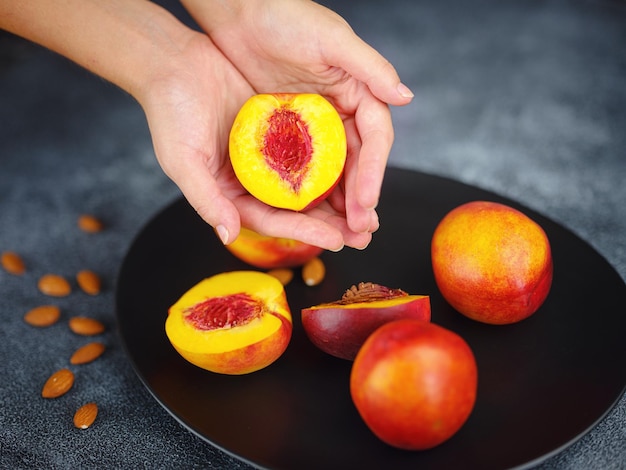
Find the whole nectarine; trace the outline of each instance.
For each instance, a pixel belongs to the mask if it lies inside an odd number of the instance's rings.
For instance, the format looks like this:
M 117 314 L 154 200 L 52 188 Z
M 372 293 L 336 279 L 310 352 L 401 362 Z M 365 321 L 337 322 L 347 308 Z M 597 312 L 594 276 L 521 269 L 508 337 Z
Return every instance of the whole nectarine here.
M 243 261 L 258 268 L 267 269 L 301 266 L 308 261 L 322 253 L 323 249 L 300 241 L 286 238 L 274 237 L 261 235 L 249 229 L 241 227 L 239 236 L 231 243 L 225 246 L 231 253 Z
M 242 107 L 234 120 L 229 137 L 229 150 L 232 167 L 242 185 L 251 195 L 271 206 L 298 211 L 313 207 L 324 199 L 338 183 L 343 172 L 347 148 L 345 130 L 340 116 L 332 104 L 319 94 L 278 93 L 253 95 Z
M 538 224 L 521 212 L 505 204 L 483 201 L 473 201 L 457 207 L 444 216 L 434 231 L 431 247 L 432 266 L 437 285 L 442 295 L 456 310 L 472 319 L 491 324 L 507 324 L 517 322 L 534 314 L 547 297 L 552 283 L 553 265 L 550 244 L 546 234 Z
M 188 361 L 197 366 L 213 372 L 236 375 L 248 373 L 264 368 L 280 357 L 287 347 L 292 333 L 292 319 L 283 286 L 276 278 L 265 273 L 252 271 L 235 271 L 218 274 L 203 280 L 184 293 L 180 299 L 170 307 L 165 324 L 166 335 L 177 352 Z
M 394 289 L 368 282 L 362 282 L 346 291 L 339 301 L 315 305 L 301 310 L 302 324 L 306 334 L 313 344 L 326 353 L 343 359 L 354 360 L 357 353 L 369 335 L 383 324 L 403 318 L 409 318 L 430 321 L 431 312 L 429 295 L 410 295 L 400 289 Z
M 457 334 L 433 323 L 412 319 L 391 321 L 377 329 L 365 342 L 355 358 L 350 375 L 350 391 L 353 402 L 364 422 L 376 436 L 389 445 L 408 450 L 425 450 L 436 446 L 452 437 L 465 423 L 474 407 L 476 398 L 478 377 L 476 361 L 468 344 Z

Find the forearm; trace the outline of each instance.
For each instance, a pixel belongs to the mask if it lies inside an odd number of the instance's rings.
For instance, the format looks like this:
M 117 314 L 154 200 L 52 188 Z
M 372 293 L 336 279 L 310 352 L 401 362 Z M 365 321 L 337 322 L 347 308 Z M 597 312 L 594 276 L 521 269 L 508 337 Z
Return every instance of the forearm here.
M 0 0 L 0 27 L 41 45 L 62 55 L 118 86 L 136 97 L 145 83 L 156 76 L 160 69 L 185 41 L 189 30 L 169 13 L 153 3 L 145 0 L 22 0 L 14 1 Z

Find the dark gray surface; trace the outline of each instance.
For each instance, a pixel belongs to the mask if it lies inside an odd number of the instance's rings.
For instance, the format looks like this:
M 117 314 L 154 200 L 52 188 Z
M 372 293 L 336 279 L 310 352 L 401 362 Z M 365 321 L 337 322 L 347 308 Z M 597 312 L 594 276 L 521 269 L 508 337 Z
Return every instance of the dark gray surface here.
M 75 468 L 98 467 L 139 468 L 247 468 L 188 432 L 154 401 L 133 373 L 116 334 L 114 295 L 117 271 L 134 236 L 152 215 L 180 193 L 157 166 L 142 110 L 133 100 L 112 86 L 52 54 L 8 35 L 0 35 L 0 251 L 14 250 L 24 255 L 29 271 L 19 278 L 0 271 L 0 361 L 3 378 L 0 388 L 0 468 Z M 396 138 L 391 164 L 451 177 L 489 189 L 516 200 L 563 224 L 594 247 L 626 279 L 626 110 L 626 3 L 618 1 L 524 2 L 473 1 L 465 3 L 449 1 L 330 2 L 363 37 L 388 57 L 417 96 L 412 105 L 394 111 Z M 626 401 L 625 397 L 589 434 L 538 468 L 589 469 L 626 468 Z M 73 367 L 77 380 L 70 394 L 53 401 L 40 399 L 40 390 L 49 373 L 68 364 L 70 354 L 87 340 L 68 332 L 67 318 L 80 314 L 94 316 L 107 324 L 105 355 L 92 364 Z M 83 268 L 95 269 L 104 279 L 104 292 L 92 298 L 76 290 L 70 297 L 56 301 L 37 292 L 38 276 L 51 271 L 71 277 Z M 62 321 L 48 329 L 35 329 L 23 323 L 22 316 L 29 308 L 53 301 L 62 307 Z M 97 401 L 101 411 L 94 426 L 85 432 L 74 429 L 71 420 L 74 409 L 88 401 Z M 76 228 L 76 218 L 83 212 L 95 213 L 105 221 L 106 231 L 87 236 Z M 590 311 L 590 322 L 602 313 Z

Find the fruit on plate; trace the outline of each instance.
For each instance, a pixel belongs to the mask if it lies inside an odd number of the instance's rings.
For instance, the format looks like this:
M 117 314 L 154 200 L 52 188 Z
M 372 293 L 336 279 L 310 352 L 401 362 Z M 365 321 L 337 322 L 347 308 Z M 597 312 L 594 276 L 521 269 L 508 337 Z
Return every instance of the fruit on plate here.
M 274 207 L 299 211 L 313 207 L 326 198 L 339 181 L 344 169 L 347 148 L 345 129 L 338 113 L 331 103 L 319 94 L 276 93 L 255 95 L 245 102 L 234 120 L 229 137 L 229 152 L 233 169 L 238 179 L 247 191 L 259 200 Z
M 322 253 L 323 249 L 297 240 L 275 237 L 261 235 L 249 229 L 242 227 L 239 236 L 231 243 L 225 246 L 231 253 L 243 261 L 258 268 L 265 269 L 269 269 L 291 267 L 297 267 L 302 265 L 311 259 Z
M 292 332 L 292 320 L 283 285 L 276 278 L 265 273 L 253 271 L 233 271 L 215 275 L 201 281 L 186 292 L 169 310 L 165 325 L 166 334 L 171 343 L 181 356 L 194 365 L 213 372 L 235 375 L 250 373 L 268 366 L 281 356 L 288 346 Z
M 491 324 L 508 324 L 520 321 L 532 315 L 542 305 L 550 290 L 553 274 L 553 263 L 550 243 L 543 229 L 534 221 L 520 211 L 500 203 L 484 201 L 472 201 L 457 207 L 443 217 L 433 234 L 431 248 L 432 267 L 437 285 L 442 295 L 457 311 L 475 320 Z
M 472 350 L 463 338 L 451 331 L 433 323 L 410 319 L 392 321 L 382 326 L 371 335 L 362 346 L 353 363 L 350 376 L 350 392 L 354 404 L 364 422 L 375 435 L 389 445 L 406 450 L 423 450 L 435 447 L 452 437 L 464 425 L 475 405 L 477 390 L 477 366 Z
M 406 318 L 430 321 L 431 316 L 430 297 L 425 295 L 410 295 L 399 289 L 393 289 L 369 282 L 362 282 L 346 291 L 340 300 L 301 309 L 302 326 L 311 342 L 324 352 L 343 359 L 352 360 L 369 335 L 380 326 L 391 321 Z

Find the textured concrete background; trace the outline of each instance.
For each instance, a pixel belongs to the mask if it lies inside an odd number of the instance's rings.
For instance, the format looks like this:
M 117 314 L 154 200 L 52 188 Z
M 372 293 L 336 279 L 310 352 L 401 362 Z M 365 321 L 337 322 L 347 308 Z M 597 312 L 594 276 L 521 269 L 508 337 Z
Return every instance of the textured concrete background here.
M 99 467 L 138 468 L 247 468 L 188 432 L 157 404 L 142 386 L 125 357 L 115 331 L 114 300 L 116 274 L 134 236 L 151 216 L 180 194 L 156 164 L 143 114 L 136 103 L 117 89 L 49 52 L 4 34 L 0 36 L 0 251 L 14 250 L 23 254 L 29 269 L 20 279 L 0 271 L 0 361 L 3 377 L 0 389 L 0 468 L 76 468 Z M 416 95 L 413 105 L 393 110 L 397 134 L 390 164 L 454 178 L 505 195 L 556 220 L 593 245 L 626 280 L 626 111 L 626 3 L 619 1 L 510 1 L 342 1 L 325 2 L 342 14 L 365 39 L 387 56 Z M 61 324 L 40 331 L 23 324 L 22 313 L 48 300 L 36 291 L 36 279 L 47 271 L 70 275 L 85 267 L 98 271 L 104 279 L 104 294 L 93 298 L 77 293 L 59 302 L 66 315 L 90 315 L 102 320 L 108 328 L 103 338 L 109 349 L 104 357 L 83 369 L 70 398 L 53 402 L 39 399 L 40 388 L 50 371 L 67 365 L 67 355 L 82 343 Z M 587 436 L 537 468 L 590 469 L 626 469 L 626 401 L 625 397 Z M 87 432 L 76 432 L 66 416 L 86 400 L 96 400 L 101 408 L 98 423 Z M 108 226 L 102 234 L 88 236 L 76 229 L 76 217 L 83 212 L 98 214 Z

